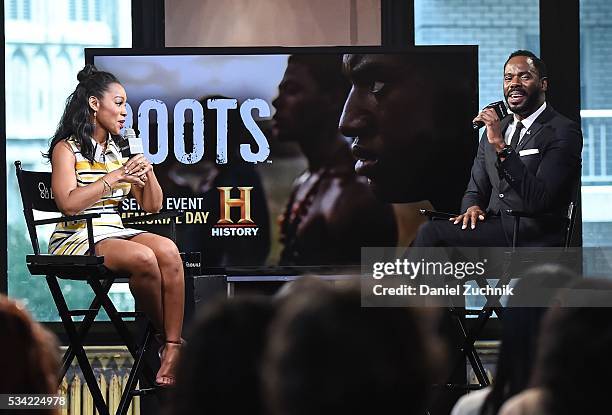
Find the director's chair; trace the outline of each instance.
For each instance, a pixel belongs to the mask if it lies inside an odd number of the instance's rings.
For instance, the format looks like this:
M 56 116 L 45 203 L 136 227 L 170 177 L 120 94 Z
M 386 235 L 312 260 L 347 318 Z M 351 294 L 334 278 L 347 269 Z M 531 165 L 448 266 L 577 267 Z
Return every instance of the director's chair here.
M 502 320 L 504 311 L 500 301 L 501 295 L 485 295 L 486 301 L 484 306 L 479 310 L 469 310 L 464 308 L 450 307 L 449 311 L 455 320 L 463 343 L 459 347 L 464 357 L 468 359 L 478 383 L 474 385 L 454 385 L 450 381 L 445 385 L 450 388 L 479 389 L 491 385 L 483 364 L 475 348 L 476 341 L 494 312 Z M 531 214 L 515 210 L 506 210 L 506 214 L 513 217 L 513 224 L 512 243 L 507 254 L 508 260 L 498 281 L 494 288 L 500 288 L 508 284 L 515 277 L 513 256 L 520 241 L 520 218 L 545 218 L 557 220 L 563 225 L 564 233 L 562 247 L 566 249 L 570 247 L 575 223 L 577 207 L 576 196 L 577 192 L 575 190 L 573 200 L 568 205 L 565 215 L 547 214 Z M 420 214 L 432 220 L 439 219 L 447 220 L 458 215 L 421 209 Z M 473 278 L 480 288 L 487 288 L 489 284 L 485 276 L 481 275 Z M 463 319 L 469 315 L 474 316 L 470 330 Z M 461 359 L 455 365 L 451 373 L 451 378 L 463 364 Z
M 132 397 L 148 395 L 156 392 L 154 372 L 144 359 L 153 331 L 153 326 L 149 321 L 139 342 L 135 342 L 125 323 L 124 319 L 144 316 L 142 312 L 118 312 L 108 295 L 110 289 L 113 283 L 128 282 L 129 275 L 114 273 L 104 266 L 104 256 L 95 256 L 92 219 L 102 216 L 98 213 L 92 213 L 70 216 L 62 216 L 36 220 L 33 211 L 38 211 L 61 214 L 53 198 L 51 190 L 51 173 L 22 170 L 21 161 L 15 161 L 16 172 L 24 210 L 24 215 L 34 254 L 26 256 L 27 267 L 32 275 L 44 275 L 50 290 L 69 340 L 69 346 L 63 357 L 59 381 L 63 378 L 75 357 L 91 393 L 95 407 L 100 415 L 110 415 L 88 359 L 83 347 L 84 340 L 101 308 L 105 310 L 118 333 L 134 360 L 116 413 L 122 415 L 126 414 Z M 36 230 L 37 226 L 70 221 L 86 221 L 88 235 L 89 255 L 55 255 L 41 254 Z M 88 309 L 69 309 L 67 305 L 59 284 L 59 279 L 81 281 L 87 281 L 95 295 Z M 123 219 L 123 224 L 160 219 L 170 219 L 171 237 L 175 239 L 175 218 L 184 215 L 179 211 L 167 211 L 161 213 L 138 216 Z M 78 331 L 72 317 L 84 316 Z M 138 379 L 143 387 L 136 389 Z

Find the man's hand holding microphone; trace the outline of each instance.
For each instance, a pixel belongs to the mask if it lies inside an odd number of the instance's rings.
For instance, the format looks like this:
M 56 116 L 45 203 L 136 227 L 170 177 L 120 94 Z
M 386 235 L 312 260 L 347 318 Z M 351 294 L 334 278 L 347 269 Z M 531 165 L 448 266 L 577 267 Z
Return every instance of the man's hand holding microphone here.
M 508 114 L 505 104 L 501 101 L 497 101 L 486 106 L 473 120 L 473 128 L 476 130 L 486 125 L 487 138 L 488 142 L 493 145 L 497 153 L 501 152 L 506 145 L 502 131 L 500 121 Z M 473 205 L 468 208 L 465 213 L 449 219 L 455 225 L 461 224 L 461 229 L 475 229 L 478 221 L 484 221 L 486 217 L 485 213 L 479 205 Z
M 509 114 L 503 101 L 497 101 L 486 106 L 473 120 L 473 128 L 476 129 L 486 126 L 487 138 L 489 143 L 494 146 L 497 153 L 501 152 L 506 144 L 502 133 L 500 121 Z

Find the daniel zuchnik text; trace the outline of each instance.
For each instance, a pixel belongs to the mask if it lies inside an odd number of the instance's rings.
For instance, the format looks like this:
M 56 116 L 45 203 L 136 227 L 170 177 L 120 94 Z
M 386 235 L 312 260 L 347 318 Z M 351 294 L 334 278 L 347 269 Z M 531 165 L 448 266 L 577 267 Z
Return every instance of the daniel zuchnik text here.
M 509 296 L 513 295 L 513 288 L 508 285 L 504 285 L 501 287 L 479 287 L 466 285 L 464 286 L 457 286 L 431 287 L 425 284 L 421 284 L 417 286 L 411 286 L 403 284 L 398 287 L 383 287 L 381 284 L 373 285 L 373 294 L 377 296 L 413 296 L 420 295 L 424 296 L 428 295 L 433 296 L 458 296 L 456 295 L 471 296 L 477 295 L 484 296 L 490 296 L 494 295 L 499 296 L 507 295 Z

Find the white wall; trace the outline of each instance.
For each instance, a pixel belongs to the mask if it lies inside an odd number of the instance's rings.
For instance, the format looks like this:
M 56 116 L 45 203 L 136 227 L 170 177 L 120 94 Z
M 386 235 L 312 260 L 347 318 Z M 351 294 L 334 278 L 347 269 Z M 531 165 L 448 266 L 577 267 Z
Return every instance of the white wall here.
M 165 0 L 165 42 L 168 47 L 229 46 L 282 46 L 333 45 L 379 45 L 381 28 L 380 17 L 380 0 Z

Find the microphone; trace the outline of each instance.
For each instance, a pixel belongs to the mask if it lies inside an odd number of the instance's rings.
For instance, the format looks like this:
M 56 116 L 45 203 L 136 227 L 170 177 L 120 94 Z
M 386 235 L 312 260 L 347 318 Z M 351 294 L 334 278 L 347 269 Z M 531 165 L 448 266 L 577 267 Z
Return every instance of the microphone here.
M 493 108 L 498 116 L 499 120 L 501 120 L 508 115 L 508 112 L 504 102 L 502 101 L 498 101 L 490 104 L 485 107 L 484 109 L 489 108 Z M 484 126 L 484 122 L 480 121 L 477 121 L 473 123 L 473 130 L 477 130 Z
M 122 137 L 117 143 L 120 149 L 122 156 L 130 158 L 131 157 L 138 154 L 143 154 L 144 152 L 143 146 L 141 138 L 136 136 L 134 129 L 130 128 L 126 128 Z

